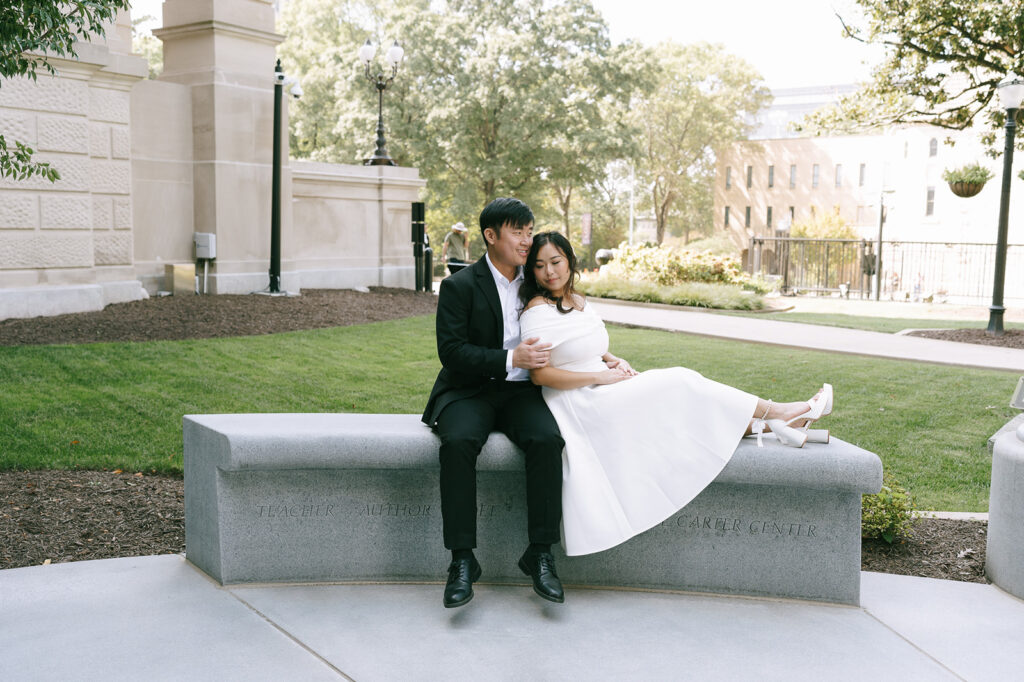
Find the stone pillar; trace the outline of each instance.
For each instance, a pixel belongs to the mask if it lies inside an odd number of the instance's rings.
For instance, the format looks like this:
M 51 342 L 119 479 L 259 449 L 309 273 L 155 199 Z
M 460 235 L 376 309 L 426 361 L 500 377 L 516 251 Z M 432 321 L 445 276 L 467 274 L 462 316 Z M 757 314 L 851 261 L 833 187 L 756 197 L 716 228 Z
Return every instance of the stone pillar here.
M 271 0 L 165 0 L 162 29 L 153 32 L 164 43 L 164 71 L 159 80 L 180 83 L 191 88 L 193 145 L 194 230 L 216 234 L 217 258 L 211 264 L 209 293 L 247 293 L 267 287 L 269 266 L 273 100 L 273 70 L 276 58 L 275 47 L 284 38 L 274 32 L 274 10 Z M 291 201 L 291 174 L 287 164 L 287 138 L 285 134 L 282 179 L 282 288 L 296 290 L 288 257 L 292 220 Z M 281 123 L 287 131 L 287 118 Z
M 11 147 L 16 139 L 36 149 L 35 160 L 50 162 L 62 175 L 55 184 L 39 177 L 23 181 L 0 179 L 0 319 L 100 309 L 109 303 L 138 299 L 146 295 L 133 276 L 129 95 L 131 87 L 147 74 L 146 61 L 131 54 L 129 12 L 121 12 L 115 22 L 106 27 L 106 37 L 76 44 L 77 60 L 50 58 L 59 75 L 53 76 L 39 69 L 37 82 L 24 78 L 5 80 L 0 91 L 0 126 Z
M 986 574 L 989 580 L 1016 597 L 1024 599 L 1024 422 L 1014 430 L 1007 430 L 998 436 L 994 444 L 990 494 L 989 517 L 986 558 Z

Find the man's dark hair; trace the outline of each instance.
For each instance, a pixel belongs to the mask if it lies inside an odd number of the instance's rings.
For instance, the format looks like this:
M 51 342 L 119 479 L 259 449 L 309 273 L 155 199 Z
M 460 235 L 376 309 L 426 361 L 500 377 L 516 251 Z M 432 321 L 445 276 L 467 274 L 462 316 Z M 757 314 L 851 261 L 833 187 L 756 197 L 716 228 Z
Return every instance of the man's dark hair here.
M 493 200 L 481 212 L 479 221 L 482 235 L 486 229 L 491 228 L 500 238 L 500 230 L 507 224 L 521 229 L 534 222 L 534 216 L 530 208 L 523 202 L 515 198 L 501 197 Z

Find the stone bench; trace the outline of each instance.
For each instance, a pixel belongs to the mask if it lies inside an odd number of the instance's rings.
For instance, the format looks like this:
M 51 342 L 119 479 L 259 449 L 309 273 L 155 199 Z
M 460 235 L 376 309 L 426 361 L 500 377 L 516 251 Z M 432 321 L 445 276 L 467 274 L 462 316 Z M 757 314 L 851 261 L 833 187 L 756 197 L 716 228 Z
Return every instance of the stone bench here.
M 186 558 L 222 584 L 262 582 L 358 582 L 443 581 L 450 556 L 443 548 L 438 483 L 438 438 L 413 415 L 313 414 L 188 415 L 184 419 Z M 565 585 L 614 586 L 795 598 L 858 605 L 859 601 L 861 494 L 879 491 L 883 471 L 878 456 L 835 438 L 831 444 L 786 448 L 767 438 L 763 450 L 746 438 L 719 477 L 685 508 L 656 527 L 609 551 L 582 557 L 567 557 L 555 546 L 558 569 Z M 484 570 L 482 583 L 526 583 L 515 562 L 526 544 L 525 480 L 521 452 L 497 432 L 488 439 L 478 463 L 478 555 Z

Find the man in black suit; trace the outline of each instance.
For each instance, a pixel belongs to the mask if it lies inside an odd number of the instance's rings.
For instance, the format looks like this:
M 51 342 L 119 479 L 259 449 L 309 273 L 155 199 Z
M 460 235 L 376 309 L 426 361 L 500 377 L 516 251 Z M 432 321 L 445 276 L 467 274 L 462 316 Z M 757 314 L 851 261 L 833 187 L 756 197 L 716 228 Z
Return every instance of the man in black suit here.
M 440 438 L 440 485 L 444 546 L 453 552 L 443 599 L 446 609 L 463 605 L 473 598 L 472 583 L 479 579 L 482 570 L 473 553 L 476 543 L 476 460 L 492 429 L 503 432 L 525 452 L 529 546 L 519 561 L 520 570 L 532 577 L 535 593 L 552 602 L 563 603 L 564 595 L 549 548 L 560 539 L 562 466 L 560 457 L 564 444 L 556 424 L 537 387 L 530 382 L 528 371 L 548 365 L 550 349 L 535 338 L 520 340 L 518 290 L 523 278 L 522 271 L 531 245 L 534 217 L 528 206 L 515 198 L 499 198 L 491 202 L 480 215 L 480 227 L 488 249 L 484 258 L 441 281 L 436 321 L 437 346 L 442 368 L 435 382 L 422 420 L 436 430 Z

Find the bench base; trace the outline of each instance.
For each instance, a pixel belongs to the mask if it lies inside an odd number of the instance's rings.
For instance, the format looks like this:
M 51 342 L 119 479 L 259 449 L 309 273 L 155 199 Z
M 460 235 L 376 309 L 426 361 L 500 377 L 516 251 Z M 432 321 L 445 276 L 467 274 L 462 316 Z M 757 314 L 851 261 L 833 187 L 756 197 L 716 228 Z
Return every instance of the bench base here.
M 442 532 L 436 450 L 417 465 L 393 467 L 353 457 L 352 468 L 345 468 L 346 455 L 338 451 L 332 468 L 269 468 L 264 458 L 258 468 L 228 456 L 237 442 L 195 424 L 186 430 L 186 542 L 188 559 L 223 584 L 266 582 L 367 582 L 443 581 L 450 556 L 441 543 Z M 555 546 L 558 570 L 564 584 L 664 589 L 793 598 L 849 604 L 859 603 L 861 493 L 855 490 L 738 482 L 737 470 L 756 462 L 791 455 L 780 445 L 760 449 L 745 440 L 725 471 L 690 504 L 659 525 L 606 552 L 568 558 Z M 523 584 L 526 580 L 515 564 L 526 545 L 525 478 L 521 458 L 501 436 L 495 433 L 482 455 L 478 475 L 478 558 L 483 566 L 483 582 Z M 865 452 L 835 439 L 831 445 L 808 445 L 798 453 L 809 462 L 825 462 L 842 447 Z M 767 471 L 751 478 L 757 481 L 772 479 Z M 423 436 L 436 439 L 424 426 Z M 272 459 L 273 447 L 263 453 Z

